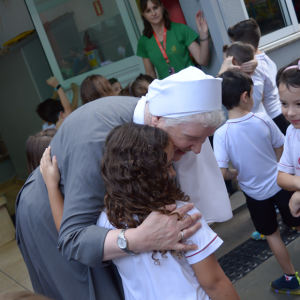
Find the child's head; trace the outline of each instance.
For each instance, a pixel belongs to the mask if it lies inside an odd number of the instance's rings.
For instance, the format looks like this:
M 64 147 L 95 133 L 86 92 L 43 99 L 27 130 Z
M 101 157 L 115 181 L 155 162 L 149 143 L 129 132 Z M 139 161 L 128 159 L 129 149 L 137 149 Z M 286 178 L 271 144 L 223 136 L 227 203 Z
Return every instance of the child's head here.
M 29 173 L 30 174 L 31 173 L 40 165 L 40 161 L 46 148 L 48 147 L 52 139 L 56 133 L 58 131 L 55 129 L 46 129 L 33 136 L 29 137 L 26 143 L 26 149 L 27 165 Z
M 80 91 L 81 95 L 82 103 L 83 105 L 87 103 L 98 99 L 104 97 L 111 96 L 115 96 L 115 94 L 112 89 L 111 85 L 107 79 L 101 75 L 92 75 L 90 76 L 89 76 L 82 82 Z
M 120 95 L 123 96 L 129 96 L 138 97 L 140 98 L 148 93 L 148 88 L 151 83 L 154 79 L 150 76 L 148 75 L 140 74 L 135 80 L 135 81 L 131 83 L 125 88 L 121 91 Z
M 156 127 L 131 123 L 125 123 L 114 128 L 107 137 L 105 145 L 106 150 L 103 157 L 101 166 L 102 177 L 106 185 L 107 191 L 107 195 L 104 201 L 106 207 L 109 220 L 115 227 L 120 228 L 134 228 L 141 224 L 148 215 L 153 211 L 165 211 L 161 207 L 173 203 L 177 200 L 188 201 L 188 197 L 178 188 L 172 178 L 176 175 L 172 165 L 174 153 L 174 146 L 166 132 Z M 138 221 L 132 218 L 133 211 L 138 217 Z
M 279 70 L 276 77 L 276 81 L 279 91 L 280 100 L 282 104 L 282 113 L 286 118 L 296 129 L 300 129 L 300 57 L 288 65 L 284 67 Z
M 232 110 L 236 107 L 240 107 L 250 112 L 253 106 L 253 100 L 252 96 L 253 90 L 253 82 L 250 76 L 240 71 L 226 71 L 219 77 L 223 79 L 222 84 L 222 103 L 228 110 Z
M 253 49 L 257 50 L 259 43 L 259 42 L 261 35 L 260 29 L 257 23 L 254 19 L 250 18 L 250 19 L 242 21 L 238 23 L 233 26 L 229 27 L 228 32 L 228 34 L 232 42 L 240 41 L 246 43 L 250 44 L 255 48 Z
M 234 42 L 234 43 L 227 45 L 223 45 L 224 58 L 231 56 L 233 56 L 233 64 L 236 65 L 240 66 L 244 63 L 254 59 L 255 54 L 255 50 L 253 46 L 252 45 L 241 42 Z
M 119 94 L 122 89 L 122 87 L 119 81 L 117 80 L 119 79 L 113 78 L 112 78 L 108 80 L 112 87 L 113 91 L 115 95 L 119 95 Z
M 58 128 L 65 118 L 64 111 L 64 109 L 61 103 L 61 101 L 52 99 L 48 98 L 50 99 L 47 99 L 43 102 L 38 105 L 36 111 L 40 117 L 40 118 L 49 123 L 55 124 Z

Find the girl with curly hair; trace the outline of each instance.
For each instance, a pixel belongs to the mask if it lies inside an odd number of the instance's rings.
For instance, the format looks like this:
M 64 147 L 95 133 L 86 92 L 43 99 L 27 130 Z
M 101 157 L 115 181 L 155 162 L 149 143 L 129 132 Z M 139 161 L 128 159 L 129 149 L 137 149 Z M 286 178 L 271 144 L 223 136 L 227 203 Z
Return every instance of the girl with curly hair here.
M 101 163 L 101 173 L 106 186 L 107 192 L 104 202 L 105 208 L 98 218 L 97 225 L 111 229 L 122 229 L 119 235 L 118 244 L 126 243 L 125 231 L 140 225 L 151 212 L 173 214 L 165 208 L 166 205 L 176 203 L 178 207 L 183 206 L 189 199 L 175 183 L 174 178 L 176 174 L 172 165 L 174 154 L 174 147 L 167 133 L 159 128 L 131 123 L 125 123 L 114 128 L 107 137 L 105 145 L 106 150 Z M 129 250 L 130 245 L 125 246 L 124 251 L 130 254 L 113 260 L 121 276 L 126 300 L 137 299 L 193 299 L 207 300 L 212 299 L 240 299 L 233 286 L 220 267 L 214 255 L 214 252 L 223 242 L 210 228 L 202 218 L 202 228 L 187 241 L 197 245 L 199 249 L 184 253 L 176 251 L 158 253 L 154 248 L 152 252 L 134 253 Z M 52 212 L 57 229 L 59 229 L 63 210 L 63 198 L 58 187 L 60 176 L 57 168 L 55 155 L 51 163 L 50 148 L 45 151 L 41 164 L 41 171 L 48 189 Z M 189 214 L 197 212 L 194 208 Z M 184 243 L 184 237 L 182 233 L 182 240 Z

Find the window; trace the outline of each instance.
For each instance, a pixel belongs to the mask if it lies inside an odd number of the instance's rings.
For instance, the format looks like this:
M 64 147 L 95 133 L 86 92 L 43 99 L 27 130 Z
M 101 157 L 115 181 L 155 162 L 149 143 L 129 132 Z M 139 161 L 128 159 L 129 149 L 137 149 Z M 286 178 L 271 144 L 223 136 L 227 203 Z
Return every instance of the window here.
M 260 27 L 261 32 L 262 36 L 278 30 L 291 25 L 291 21 L 290 18 L 285 1 L 275 0 L 244 0 L 249 17 L 255 19 Z
M 131 72 L 124 72 L 124 70 L 136 66 L 133 77 L 139 73 L 144 71 L 142 65 L 142 60 L 136 57 L 135 53 L 137 42 L 137 37 L 124 2 L 119 0 L 25 0 L 52 70 L 54 74 L 65 88 L 69 88 L 71 81 L 80 85 L 84 78 L 92 74 L 100 74 L 107 77 L 114 77 L 119 72 L 123 71 L 124 79 Z M 133 79 L 128 78 L 125 82 Z

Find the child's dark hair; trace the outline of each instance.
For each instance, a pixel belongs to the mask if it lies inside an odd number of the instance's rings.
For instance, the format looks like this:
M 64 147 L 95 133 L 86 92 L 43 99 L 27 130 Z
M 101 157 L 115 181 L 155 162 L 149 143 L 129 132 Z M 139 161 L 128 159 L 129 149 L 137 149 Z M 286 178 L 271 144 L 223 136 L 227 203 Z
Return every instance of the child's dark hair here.
M 224 45 L 223 48 L 223 52 L 226 53 L 226 56 L 233 56 L 236 61 L 240 66 L 244 63 L 254 59 L 255 51 L 254 47 L 250 44 L 245 43 L 241 42 L 235 42 L 233 43 L 228 45 Z
M 252 85 L 253 87 L 253 82 L 250 76 L 243 72 L 239 71 L 226 71 L 219 76 L 223 79 L 222 84 L 222 102 L 225 107 L 229 110 L 235 107 L 239 106 L 241 94 L 245 92 L 250 96 L 251 90 Z
M 122 90 L 121 91 L 119 94 L 121 96 L 128 96 L 139 97 L 139 98 L 146 95 L 148 91 L 148 87 L 154 79 L 150 76 L 148 75 L 140 74 L 135 80 Z
M 298 66 L 298 61 L 299 63 L 300 58 L 298 58 L 289 64 L 281 68 L 278 72 L 276 78 L 276 83 L 278 88 L 279 86 L 279 84 L 284 84 L 287 88 L 288 89 L 291 87 L 296 88 L 300 88 L 300 72 L 299 68 L 292 68 L 285 71 L 286 68 L 293 66 Z
M 242 42 L 251 44 L 255 49 L 255 51 L 258 47 L 261 34 L 259 26 L 255 20 L 251 18 L 250 19 L 242 21 L 228 28 L 228 34 L 231 39 L 236 42 L 236 41 L 240 41 Z
M 30 174 L 40 165 L 40 161 L 45 150 L 49 145 L 52 139 L 58 130 L 54 129 L 46 129 L 33 136 L 29 137 L 26 143 L 26 149 L 27 165 L 29 174 Z
M 142 16 L 142 18 L 144 23 L 144 27 L 143 34 L 150 39 L 153 34 L 153 29 L 150 23 Z M 170 20 L 168 11 L 164 8 L 163 17 L 164 21 L 164 25 L 167 30 L 170 30 L 171 28 L 171 20 Z M 143 14 L 146 11 L 147 7 L 148 0 L 140 0 L 140 9 Z M 151 0 L 152 3 L 158 6 L 162 6 L 162 4 L 160 0 Z
M 151 212 L 154 211 L 170 214 L 165 208 L 165 205 L 171 204 L 178 200 L 187 202 L 189 199 L 168 175 L 167 156 L 165 149 L 171 142 L 168 133 L 156 127 L 131 123 L 125 123 L 114 128 L 109 134 L 106 139 L 105 146 L 106 150 L 102 159 L 101 168 L 102 177 L 106 185 L 107 193 L 104 202 L 107 212 L 108 219 L 112 225 L 119 229 L 131 228 L 135 228 L 142 223 Z M 157 252 L 156 250 L 152 256 L 155 261 L 154 256 Z M 163 256 L 167 251 L 163 251 Z M 133 215 L 137 216 L 136 220 Z
M 64 112 L 64 109 L 61 103 L 61 101 L 48 98 L 50 99 L 47 99 L 38 105 L 36 111 L 40 117 L 40 118 L 49 123 L 53 123 L 54 124 L 58 121 L 60 112 Z
M 116 78 L 111 78 L 109 79 L 108 80 L 111 85 L 112 85 L 118 82 L 118 79 Z

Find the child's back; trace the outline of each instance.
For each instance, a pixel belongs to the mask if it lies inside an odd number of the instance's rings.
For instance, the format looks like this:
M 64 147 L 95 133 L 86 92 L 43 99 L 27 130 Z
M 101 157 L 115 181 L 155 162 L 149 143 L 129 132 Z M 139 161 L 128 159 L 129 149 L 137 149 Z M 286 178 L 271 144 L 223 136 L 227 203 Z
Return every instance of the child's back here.
M 158 252 L 154 258 L 160 260 L 158 265 L 152 257 L 153 252 L 146 252 L 136 255 L 132 255 L 112 260 L 117 267 L 122 279 L 125 296 L 125 300 L 146 299 L 166 300 L 168 299 L 173 300 L 175 295 L 175 299 L 206 300 L 210 299 L 198 282 L 191 265 L 196 263 L 204 259 L 216 251 L 217 248 L 222 244 L 222 240 L 212 231 L 203 218 L 201 220 L 202 226 L 197 233 L 188 239 L 188 242 L 198 245 L 199 249 L 194 251 L 190 251 L 183 253 L 183 257 L 180 259 L 169 252 L 164 257 Z M 106 213 L 102 212 L 97 222 L 97 226 L 115 229 L 115 227 L 109 223 Z M 199 211 L 195 208 L 187 213 L 191 215 Z M 186 203 L 177 201 L 177 209 Z
M 245 116 L 237 119 L 230 119 L 214 133 L 214 152 L 220 168 L 228 168 L 229 159 L 238 172 L 238 181 L 243 191 L 250 196 L 258 200 L 262 200 L 270 197 L 277 193 L 280 189 L 276 183 L 277 175 L 277 159 L 273 148 L 277 148 L 283 145 L 284 141 L 284 136 L 270 117 L 263 113 L 255 114 L 251 112 Z

